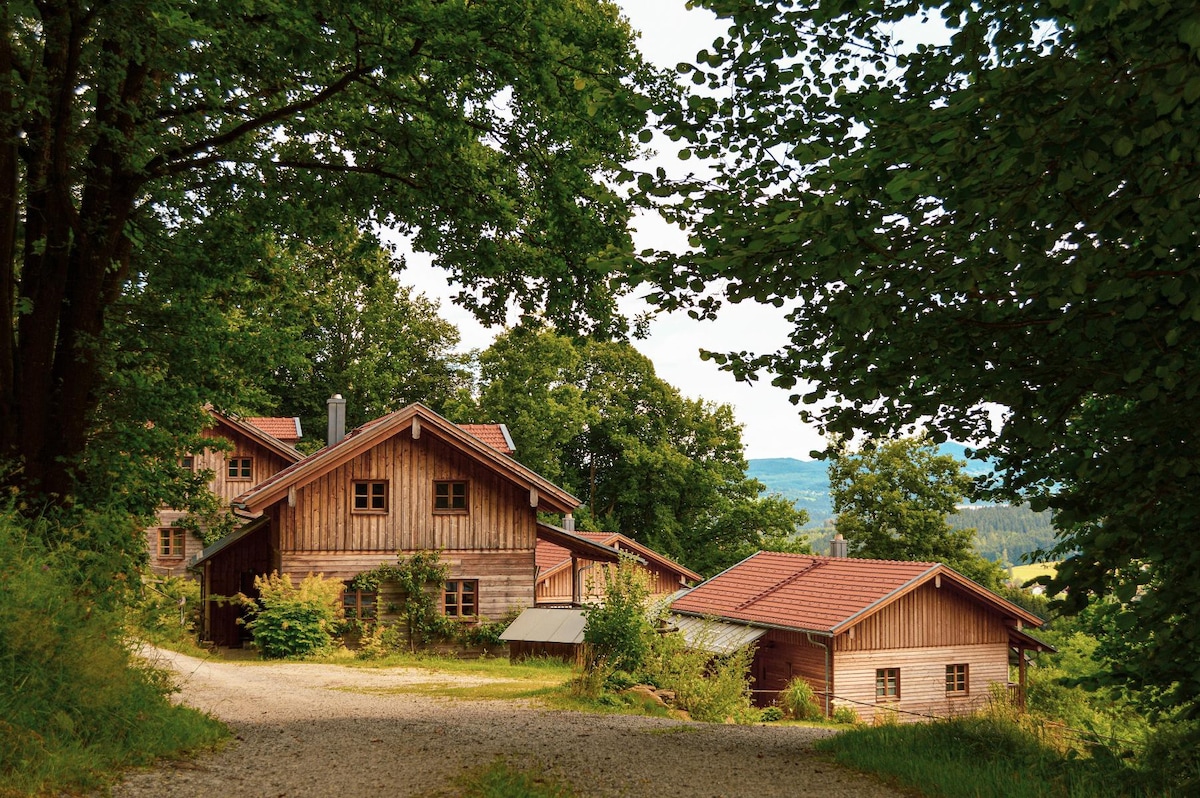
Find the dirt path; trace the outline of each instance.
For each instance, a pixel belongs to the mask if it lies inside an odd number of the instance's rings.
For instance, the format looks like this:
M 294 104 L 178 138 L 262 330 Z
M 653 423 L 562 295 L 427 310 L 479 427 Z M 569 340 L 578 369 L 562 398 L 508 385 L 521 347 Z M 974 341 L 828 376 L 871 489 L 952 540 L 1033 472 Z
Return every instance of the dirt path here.
M 454 795 L 454 780 L 463 772 L 501 756 L 518 765 L 539 765 L 574 785 L 580 796 L 797 796 L 893 798 L 901 794 L 815 757 L 810 742 L 829 731 L 794 727 L 711 725 L 656 718 L 596 715 L 545 710 L 516 701 L 465 701 L 401 693 L 369 693 L 423 681 L 472 680 L 409 669 L 367 670 L 304 664 L 269 665 L 203 661 L 175 654 L 162 654 L 161 664 L 180 672 L 183 701 L 229 723 L 238 739 L 222 752 L 132 775 L 112 790 L 116 798 L 219 796 L 293 798 Z

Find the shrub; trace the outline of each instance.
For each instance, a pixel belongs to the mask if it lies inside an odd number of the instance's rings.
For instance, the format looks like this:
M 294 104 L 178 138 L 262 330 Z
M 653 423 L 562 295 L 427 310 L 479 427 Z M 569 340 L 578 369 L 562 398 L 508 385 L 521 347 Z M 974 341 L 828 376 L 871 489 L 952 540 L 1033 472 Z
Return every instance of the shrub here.
M 835 707 L 832 713 L 832 720 L 836 723 L 851 725 L 857 725 L 862 721 L 856 711 L 852 708 L 845 705 Z
M 253 635 L 254 643 L 266 658 L 301 657 L 329 648 L 334 640 L 332 636 L 341 615 L 340 598 L 343 587 L 341 582 L 310 574 L 295 587 L 289 575 L 272 574 L 255 578 L 254 583 L 260 594 L 256 601 L 241 595 L 240 601 L 248 608 L 249 621 L 244 622 Z
M 783 691 L 779 695 L 777 702 L 788 716 L 796 720 L 813 721 L 824 719 L 824 713 L 810 684 L 802 678 L 797 677 L 790 681 Z
M 641 668 L 648 651 L 653 630 L 646 616 L 646 603 L 649 591 L 645 574 L 629 560 L 623 559 L 617 566 L 604 568 L 604 602 L 585 608 L 586 621 L 584 639 L 594 659 L 590 666 L 601 659 L 610 667 L 636 673 Z
M 129 612 L 129 619 L 137 636 L 153 644 L 187 648 L 195 648 L 195 634 L 200 606 L 200 589 L 197 581 L 180 577 L 156 577 L 146 574 L 142 581 L 141 591 Z
M 785 717 L 783 711 L 777 706 L 769 706 L 762 710 L 760 718 L 762 722 L 772 722 L 781 720 Z
M 708 654 L 701 652 L 700 663 L 707 662 L 698 671 L 690 669 L 677 684 L 669 686 L 676 691 L 676 704 L 687 711 L 694 719 L 706 722 L 723 722 L 731 718 L 738 722 L 753 722 L 757 717 L 751 706 L 749 668 L 753 655 L 753 647 L 745 647 L 731 654 L 710 659 Z

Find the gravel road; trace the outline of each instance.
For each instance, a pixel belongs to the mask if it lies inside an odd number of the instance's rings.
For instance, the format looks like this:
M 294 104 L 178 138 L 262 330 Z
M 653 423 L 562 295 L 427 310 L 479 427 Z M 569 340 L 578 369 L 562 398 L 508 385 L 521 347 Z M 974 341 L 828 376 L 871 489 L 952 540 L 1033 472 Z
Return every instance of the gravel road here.
M 456 779 L 464 772 L 501 756 L 517 766 L 539 766 L 572 784 L 580 796 L 684 796 L 713 797 L 753 796 L 898 798 L 901 793 L 816 757 L 810 743 L 830 731 L 796 727 L 711 725 L 670 719 L 597 715 L 541 709 L 521 701 L 469 701 L 385 691 L 421 682 L 482 683 L 466 677 L 405 668 L 374 670 L 303 664 L 261 664 L 206 661 L 167 652 L 156 652 L 160 664 L 179 672 L 182 701 L 226 721 L 233 729 L 237 740 L 220 752 L 131 774 L 112 790 L 115 798 L 222 796 L 278 798 L 454 796 Z

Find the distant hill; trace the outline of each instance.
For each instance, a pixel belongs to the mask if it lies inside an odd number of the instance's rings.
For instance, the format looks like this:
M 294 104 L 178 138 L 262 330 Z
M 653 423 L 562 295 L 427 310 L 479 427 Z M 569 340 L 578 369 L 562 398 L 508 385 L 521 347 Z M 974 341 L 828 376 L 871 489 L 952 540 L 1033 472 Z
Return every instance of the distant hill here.
M 1024 554 L 1053 544 L 1054 538 L 1048 513 L 1034 513 L 1026 507 L 984 505 L 963 509 L 949 519 L 952 526 L 977 528 L 977 548 L 986 558 L 1016 564 Z M 820 527 L 833 516 L 826 465 L 824 461 L 801 460 L 793 458 L 749 459 L 747 474 L 766 485 L 765 493 L 781 495 L 809 513 L 810 527 Z M 964 472 L 977 476 L 991 471 L 991 464 L 986 461 L 966 459 L 964 445 L 949 443 L 938 447 L 940 451 L 965 462 Z

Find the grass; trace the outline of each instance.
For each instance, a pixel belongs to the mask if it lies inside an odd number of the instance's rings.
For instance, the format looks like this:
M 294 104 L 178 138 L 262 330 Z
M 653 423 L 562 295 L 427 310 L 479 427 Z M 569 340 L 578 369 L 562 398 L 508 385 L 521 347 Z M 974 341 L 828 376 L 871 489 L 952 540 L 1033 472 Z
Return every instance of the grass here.
M 1034 564 L 1018 565 L 1011 566 L 1011 578 L 1019 584 L 1023 584 L 1032 579 L 1042 576 L 1052 576 L 1056 573 L 1057 563 L 1032 563 Z
M 1042 739 L 1029 728 L 1005 717 L 978 716 L 938 722 L 855 729 L 816 743 L 817 749 L 828 753 L 839 763 L 858 770 L 881 775 L 902 786 L 918 790 L 923 795 L 950 798 L 1143 798 L 1172 796 L 1160 786 L 1153 789 L 1140 787 L 1135 770 L 1103 749 L 1088 750 L 1082 747 L 1070 750 L 1053 741 Z
M 499 758 L 486 766 L 473 770 L 459 779 L 453 792 L 438 792 L 439 798 L 500 798 L 575 798 L 576 794 L 570 785 L 547 774 L 541 766 L 519 767 Z

